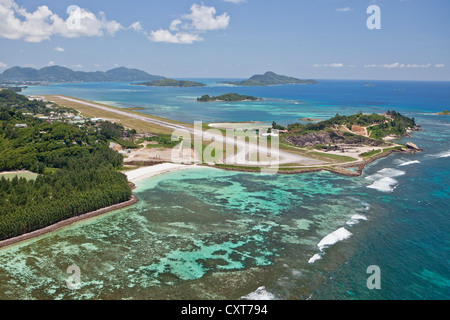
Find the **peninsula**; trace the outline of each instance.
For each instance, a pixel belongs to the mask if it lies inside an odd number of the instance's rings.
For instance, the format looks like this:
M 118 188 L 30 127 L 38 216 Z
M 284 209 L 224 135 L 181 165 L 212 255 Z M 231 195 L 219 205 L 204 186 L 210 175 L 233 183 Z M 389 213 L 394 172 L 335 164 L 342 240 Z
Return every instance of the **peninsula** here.
M 298 84 L 317 84 L 318 82 L 311 79 L 307 80 L 299 79 L 282 75 L 279 75 L 273 72 L 269 71 L 262 75 L 255 75 L 246 80 L 242 81 L 232 82 L 234 81 L 223 81 L 218 83 L 230 84 L 238 86 L 270 86 L 275 85 Z
M 135 83 L 131 85 L 135 85 L 148 86 L 157 87 L 202 87 L 206 86 L 206 84 L 198 82 L 181 80 L 169 79 L 166 78 L 164 79 L 140 83 Z
M 450 111 L 446 110 L 443 111 L 438 113 L 437 115 L 450 115 Z
M 311 146 L 322 149 L 335 149 L 340 145 L 350 145 L 359 144 L 369 146 L 379 146 L 386 143 L 386 137 L 397 138 L 407 136 L 409 131 L 420 131 L 420 126 L 416 125 L 414 118 L 408 118 L 395 111 L 388 111 L 384 114 L 366 114 L 360 113 L 349 116 L 345 116 L 337 114 L 331 119 L 315 123 L 309 123 L 305 125 L 299 123 L 293 124 L 287 126 L 288 133 L 284 137 L 285 140 L 294 145 L 299 146 Z
M 339 155 L 354 156 L 367 160 L 390 150 L 396 150 L 406 152 L 417 152 L 423 150 L 408 142 L 405 146 L 391 142 L 392 139 L 408 136 L 410 132 L 423 130 L 415 122 L 414 118 L 409 118 L 394 111 L 389 111 L 384 114 L 364 114 L 360 113 L 349 116 L 342 116 L 338 114 L 334 117 L 330 119 L 316 123 L 309 123 L 305 125 L 299 123 L 288 125 L 285 131 L 282 135 L 282 139 L 287 145 L 299 147 L 305 150 L 319 150 L 329 154 Z
M 228 102 L 232 102 L 253 101 L 262 101 L 263 99 L 252 96 L 244 95 L 240 95 L 236 93 L 228 93 L 218 96 L 213 96 L 205 95 L 200 98 L 196 98 L 198 102 L 224 102 L 222 101 Z

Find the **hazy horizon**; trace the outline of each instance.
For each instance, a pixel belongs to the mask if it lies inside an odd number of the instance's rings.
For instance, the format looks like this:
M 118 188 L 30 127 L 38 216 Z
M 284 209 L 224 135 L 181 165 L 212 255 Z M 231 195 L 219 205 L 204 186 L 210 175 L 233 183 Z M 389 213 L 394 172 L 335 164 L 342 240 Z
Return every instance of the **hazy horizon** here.
M 450 24 L 447 14 L 450 10 L 450 3 L 441 1 L 403 0 L 382 1 L 332 0 L 314 2 L 293 0 L 278 1 L 232 0 L 179 0 L 146 2 L 131 0 L 126 2 L 99 0 L 94 2 L 57 0 L 44 1 L 18 0 L 0 0 L 0 73 L 13 66 L 40 68 L 47 66 L 59 65 L 78 71 L 105 71 L 120 66 L 140 69 L 152 74 L 173 78 L 245 78 L 268 71 L 305 79 L 450 81 L 450 39 L 448 35 Z M 380 29 L 369 29 L 370 22 L 378 21 Z M 375 4 L 379 9 L 379 16 L 369 9 Z

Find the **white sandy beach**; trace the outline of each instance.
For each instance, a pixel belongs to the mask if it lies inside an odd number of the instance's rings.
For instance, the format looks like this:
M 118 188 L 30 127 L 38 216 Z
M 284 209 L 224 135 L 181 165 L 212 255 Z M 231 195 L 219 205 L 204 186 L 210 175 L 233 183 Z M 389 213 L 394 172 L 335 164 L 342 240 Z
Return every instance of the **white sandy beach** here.
M 128 181 L 134 183 L 162 174 L 175 171 L 193 168 L 197 165 L 187 165 L 168 163 L 164 163 L 162 164 L 158 164 L 153 166 L 143 167 L 138 169 L 125 172 L 123 173 L 128 177 Z

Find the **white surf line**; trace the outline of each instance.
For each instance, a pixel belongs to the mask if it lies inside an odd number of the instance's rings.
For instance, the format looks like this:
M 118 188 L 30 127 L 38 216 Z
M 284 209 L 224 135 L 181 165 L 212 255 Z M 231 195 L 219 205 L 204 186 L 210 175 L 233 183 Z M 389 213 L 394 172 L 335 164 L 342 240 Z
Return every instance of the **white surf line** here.
M 413 164 L 418 164 L 421 162 L 418 160 L 412 160 L 414 161 L 410 161 L 402 163 L 396 166 L 400 167 L 407 166 Z
M 351 237 L 352 235 L 353 234 L 343 227 L 341 227 L 341 228 L 329 234 L 322 239 L 317 245 L 319 247 L 320 253 L 315 254 L 314 256 L 310 258 L 308 262 L 309 264 L 313 264 L 316 260 L 320 260 L 324 254 L 324 250 L 332 246 L 338 242 L 343 241 Z
M 213 139 L 217 141 L 222 141 L 228 144 L 235 144 L 238 148 L 238 154 L 234 155 L 234 165 L 253 165 L 260 166 L 273 165 L 274 163 L 270 161 L 253 161 L 245 160 L 245 155 L 257 152 L 264 154 L 271 155 L 271 159 L 277 159 L 278 164 L 293 163 L 300 163 L 304 165 L 315 165 L 324 164 L 324 162 L 316 159 L 305 157 L 307 156 L 296 155 L 283 151 L 277 151 L 273 154 L 274 150 L 238 139 L 234 139 L 189 128 L 182 125 L 176 124 L 153 118 L 116 109 L 84 101 L 57 95 L 58 98 L 69 101 L 85 105 L 106 111 L 137 119 L 146 122 L 177 130 L 182 130 L 194 135 L 199 135 L 209 140 Z

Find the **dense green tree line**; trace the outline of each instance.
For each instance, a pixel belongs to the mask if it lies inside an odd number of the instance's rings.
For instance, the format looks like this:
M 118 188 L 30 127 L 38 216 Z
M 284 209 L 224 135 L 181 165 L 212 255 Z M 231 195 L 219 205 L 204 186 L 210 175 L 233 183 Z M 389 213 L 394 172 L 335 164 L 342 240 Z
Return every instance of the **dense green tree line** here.
M 20 97 L 12 96 L 11 101 L 0 105 L 0 127 L 0 171 L 6 171 L 26 169 L 40 174 L 34 181 L 22 178 L 6 179 L 0 176 L 0 240 L 8 238 L 39 229 L 65 219 L 125 201 L 131 199 L 131 190 L 125 175 L 119 172 L 123 160 L 122 156 L 108 147 L 107 129 L 103 132 L 96 127 L 82 127 L 60 122 L 51 124 L 24 114 L 20 110 L 24 107 L 21 103 Z M 18 123 L 27 125 L 27 127 L 15 127 Z
M 415 119 L 406 117 L 395 111 L 392 111 L 387 113 L 391 120 L 386 122 L 379 123 L 378 125 L 373 126 L 368 130 L 371 131 L 371 137 L 378 139 L 380 139 L 390 134 L 401 136 L 407 132 L 406 128 L 414 128 L 416 125 Z
M 234 93 L 229 93 L 218 96 L 214 96 L 204 95 L 196 100 L 199 102 L 224 101 L 231 102 L 242 101 L 250 100 L 252 101 L 261 100 L 263 99 L 252 96 L 246 95 L 241 95 Z
M 50 123 L 29 116 L 25 116 L 19 111 L 14 111 L 13 107 L 5 108 L 0 107 L 0 114 L 8 115 L 8 120 L 0 120 L 0 171 L 4 171 L 26 169 L 38 173 L 43 173 L 44 168 L 61 168 L 67 164 L 68 159 L 82 155 L 87 155 L 92 153 L 95 148 L 103 147 L 107 149 L 107 144 L 110 139 L 110 135 L 106 136 L 107 130 L 103 131 L 101 127 L 90 127 L 88 126 L 80 128 L 74 125 L 62 122 Z M 121 156 L 114 152 L 110 159 L 117 168 L 121 164 Z M 19 128 L 15 126 L 18 124 L 26 124 L 27 128 Z
M 129 200 L 132 194 L 125 176 L 111 167 L 103 165 L 99 167 L 84 164 L 80 157 L 77 165 L 72 162 L 72 167 L 62 169 L 51 174 L 39 175 L 35 181 L 22 178 L 9 180 L 0 177 L 0 240 L 5 239 L 42 228 L 62 220 Z
M 28 100 L 28 98 L 22 95 L 18 94 L 12 90 L 0 90 L 0 107 L 9 107 L 13 106 L 16 111 L 20 111 L 23 113 L 42 114 L 40 115 L 48 116 L 52 112 L 61 114 L 66 112 L 71 113 L 77 113 L 77 111 L 73 109 L 59 106 L 53 104 L 53 108 L 49 108 L 46 106 L 48 103 L 38 100 Z M 2 114 L 0 114 L 0 120 L 8 120 L 6 119 L 2 119 Z
M 361 112 L 355 115 L 345 116 L 337 114 L 334 117 L 327 120 L 316 123 L 309 123 L 305 125 L 298 123 L 288 125 L 287 127 L 290 132 L 301 134 L 306 134 L 332 128 L 336 126 L 344 125 L 351 129 L 353 125 L 356 125 L 366 127 L 370 126 L 369 131 L 373 131 L 371 137 L 378 139 L 380 139 L 390 134 L 402 135 L 406 133 L 406 128 L 413 128 L 416 124 L 414 118 L 409 118 L 400 114 L 400 113 L 393 111 L 387 111 L 387 116 L 376 114 L 362 114 Z

